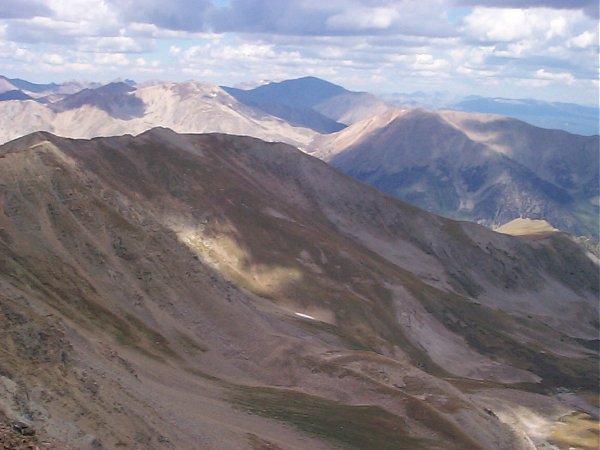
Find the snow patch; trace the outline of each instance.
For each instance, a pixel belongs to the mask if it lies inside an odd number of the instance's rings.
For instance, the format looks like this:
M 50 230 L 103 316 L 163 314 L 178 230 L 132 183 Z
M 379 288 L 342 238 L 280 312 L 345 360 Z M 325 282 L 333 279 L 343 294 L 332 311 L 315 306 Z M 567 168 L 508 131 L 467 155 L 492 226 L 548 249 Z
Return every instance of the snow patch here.
M 303 313 L 298 312 L 294 312 L 295 315 L 302 318 L 313 320 L 318 320 L 314 317 Z

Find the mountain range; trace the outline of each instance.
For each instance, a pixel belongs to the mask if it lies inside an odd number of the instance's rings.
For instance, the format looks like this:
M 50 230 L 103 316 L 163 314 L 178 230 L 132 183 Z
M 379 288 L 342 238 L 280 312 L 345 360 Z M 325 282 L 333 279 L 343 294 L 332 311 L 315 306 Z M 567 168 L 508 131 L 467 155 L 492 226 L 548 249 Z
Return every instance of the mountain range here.
M 222 87 L 229 93 L 241 102 L 249 106 L 258 108 L 270 114 L 283 119 L 294 125 L 307 127 L 322 133 L 329 133 L 338 131 L 353 123 L 383 112 L 390 107 L 384 101 L 369 93 L 350 91 L 342 87 L 315 77 L 304 77 L 298 79 L 270 83 L 246 90 Z
M 513 117 L 539 127 L 550 129 L 560 129 L 571 133 L 591 136 L 599 134 L 600 118 L 600 109 L 596 106 L 589 106 L 560 102 L 544 102 L 539 100 L 527 99 L 490 98 L 475 96 L 469 96 L 451 105 L 451 109 L 456 109 L 471 112 L 489 113 Z
M 598 238 L 598 136 L 586 137 L 540 128 L 502 116 L 475 113 L 399 108 L 371 94 L 350 91 L 338 85 L 313 77 L 270 83 L 246 90 L 197 82 L 150 82 L 138 84 L 128 80 L 102 86 L 93 83 L 39 84 L 3 77 L 0 81 L 5 92 L 0 97 L 0 143 L 41 129 L 68 137 L 84 138 L 140 133 L 156 126 L 168 127 L 179 132 L 220 132 L 251 136 L 270 141 L 285 142 L 325 159 L 339 169 L 393 195 L 433 212 L 457 219 L 472 220 L 494 228 L 518 217 L 547 220 L 554 226 L 575 234 Z M 472 98 L 458 107 L 469 109 L 474 104 L 491 105 L 483 99 Z M 564 111 L 572 113 L 574 106 L 562 105 Z M 493 101 L 505 106 L 510 103 Z
M 318 137 L 311 146 L 313 154 L 329 162 L 332 166 L 381 190 L 430 211 L 450 217 L 478 222 L 491 227 L 497 227 L 515 218 L 545 219 L 558 228 L 580 235 L 598 236 L 599 198 L 599 138 L 573 135 L 563 131 L 538 128 L 517 120 L 504 117 L 461 112 L 412 109 L 408 110 L 392 110 L 353 125 L 340 132 Z
M 76 93 L 83 89 L 101 87 L 102 83 L 79 81 L 74 80 L 61 83 L 35 83 L 19 78 L 9 78 L 0 74 L 0 92 L 13 91 L 19 91 L 25 94 L 43 102 L 45 98 L 54 95 L 67 95 Z
M 0 322 L 4 344 L 0 351 L 0 414 L 34 429 L 40 442 L 50 442 L 58 448 L 99 448 L 400 449 L 478 449 L 593 448 L 598 382 L 598 266 L 568 234 L 546 227 L 535 227 L 535 233 L 500 234 L 474 223 L 454 221 L 425 212 L 336 171 L 331 166 L 286 144 L 224 134 L 178 134 L 162 127 L 134 136 L 69 139 L 38 131 L 0 146 Z
M 0 101 L 0 143 L 37 131 L 49 131 L 66 137 L 85 138 L 126 134 L 137 134 L 156 126 L 164 126 L 180 132 L 222 132 L 255 136 L 266 140 L 281 141 L 302 147 L 307 146 L 315 134 L 313 130 L 292 126 L 284 121 L 241 103 L 217 86 L 205 83 L 191 81 L 182 83 L 160 82 L 132 86 L 124 82 L 117 82 L 98 87 L 85 88 L 68 95 L 61 95 L 43 103 L 35 101 Z
M 538 127 L 563 130 L 575 134 L 590 136 L 599 135 L 600 111 L 598 106 L 573 104 L 573 103 L 543 101 L 535 99 L 491 97 L 486 97 L 470 95 L 463 97 L 441 92 L 428 93 L 422 92 L 400 93 L 382 95 L 382 98 L 391 105 L 407 108 L 421 108 L 439 110 L 453 110 L 501 115 L 517 119 Z

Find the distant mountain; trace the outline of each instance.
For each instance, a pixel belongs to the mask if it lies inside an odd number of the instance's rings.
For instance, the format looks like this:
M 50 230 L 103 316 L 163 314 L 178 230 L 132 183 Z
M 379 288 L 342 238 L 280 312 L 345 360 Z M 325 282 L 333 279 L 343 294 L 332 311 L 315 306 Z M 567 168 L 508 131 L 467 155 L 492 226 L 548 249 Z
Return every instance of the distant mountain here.
M 199 449 L 530 450 L 553 447 L 559 434 L 562 448 L 579 447 L 580 439 L 569 430 L 593 428 L 598 381 L 598 267 L 566 233 L 554 232 L 533 238 L 503 235 L 472 223 L 457 222 L 430 214 L 362 184 L 288 145 L 223 134 L 182 135 L 157 127 L 142 134 L 81 140 L 61 138 L 40 131 L 0 146 L 0 434 L 4 448 L 26 448 L 29 438 L 6 442 L 5 430 L 32 429 L 43 447 L 61 449 Z M 236 101 L 215 87 L 185 83 L 155 86 L 154 98 L 163 108 L 176 107 L 173 89 L 189 102 L 202 95 Z M 449 128 L 443 138 L 459 140 Z
M 311 108 L 317 104 L 325 100 L 338 95 L 350 92 L 342 87 L 321 79 L 309 76 L 296 79 L 270 83 L 246 91 L 236 92 L 243 100 L 261 103 L 266 103 L 276 101 L 282 104 L 295 106 L 305 108 Z
M 447 109 L 449 106 L 462 100 L 463 98 L 452 93 L 436 91 L 430 92 L 416 91 L 414 92 L 400 92 L 383 94 L 382 98 L 391 104 L 398 107 L 409 108 L 442 109 Z
M 412 93 L 397 93 L 384 95 L 382 98 L 391 104 L 401 107 L 422 108 L 440 110 L 454 110 L 495 114 L 515 118 L 536 126 L 549 129 L 561 129 L 571 133 L 589 136 L 599 134 L 600 112 L 598 106 L 588 106 L 569 103 L 551 102 L 529 99 L 494 98 L 477 96 L 469 96 L 461 98 L 451 94 L 437 92 L 431 93 L 416 92 Z
M 538 128 L 520 121 L 503 117 L 450 111 L 396 110 L 368 119 L 333 135 L 318 137 L 312 147 L 314 154 L 324 159 L 338 169 L 386 192 L 430 211 L 450 217 L 474 221 L 494 228 L 518 217 L 546 220 L 556 227 L 577 234 L 598 236 L 599 164 L 598 138 L 570 134 L 563 131 Z
M 363 92 L 348 92 L 326 99 L 316 104 L 313 108 L 322 114 L 346 125 L 350 125 L 389 110 L 391 106 L 380 98 L 369 93 Z
M 11 91 L 7 91 L 0 93 L 0 101 L 21 100 L 33 100 L 33 98 L 22 91 L 20 90 L 9 90 Z
M 0 92 L 4 92 L 16 90 L 19 90 L 16 86 L 9 82 L 7 78 L 5 77 L 0 76 Z
M 0 75 L 0 93 L 13 90 L 21 91 L 33 98 L 38 99 L 42 99 L 46 97 L 60 96 L 65 95 L 72 94 L 87 88 L 97 88 L 102 84 L 93 82 L 71 81 L 60 83 L 50 83 L 42 84 L 34 83 L 18 78 L 10 78 Z
M 224 90 L 241 102 L 249 106 L 261 109 L 267 113 L 285 120 L 294 125 L 307 127 L 323 133 L 338 131 L 344 128 L 344 125 L 333 120 L 313 109 L 314 105 L 327 98 L 346 92 L 344 88 L 314 77 L 307 77 L 294 80 L 288 80 L 276 83 L 271 83 L 247 90 L 228 87 L 223 87 Z
M 304 148 L 315 135 L 315 131 L 305 128 L 294 127 L 282 120 L 240 103 L 220 88 L 206 83 L 190 82 L 179 83 L 167 82 L 149 83 L 133 86 L 123 82 L 116 82 L 92 89 L 88 88 L 43 104 L 31 102 L 0 102 L 0 143 L 36 131 L 48 131 L 67 137 L 90 137 L 140 133 L 155 126 L 165 126 L 181 132 L 219 132 L 255 136 L 266 140 L 286 142 Z
M 565 130 L 575 134 L 588 135 L 599 135 L 600 112 L 598 107 L 593 107 L 567 103 L 554 103 L 528 99 L 517 100 L 513 99 L 477 97 L 468 97 L 463 100 L 450 106 L 450 108 L 466 111 L 498 114 L 516 118 L 531 124 L 544 128 Z
M 248 90 L 224 87 L 227 92 L 246 105 L 259 108 L 268 113 L 281 118 L 295 125 L 308 127 L 322 133 L 329 133 L 341 130 L 347 125 L 379 112 L 387 108 L 383 102 L 370 94 L 349 91 L 342 87 L 315 77 L 306 77 L 297 79 L 270 83 Z
M 310 128 L 321 133 L 328 133 L 338 131 L 346 126 L 323 115 L 311 108 L 301 107 L 290 105 L 276 101 L 254 101 L 248 93 L 250 91 L 245 91 L 224 87 L 223 89 L 242 103 L 250 107 L 259 109 L 270 115 L 281 118 L 293 125 Z
M 77 109 L 86 106 L 93 107 L 106 112 L 113 118 L 127 120 L 136 117 L 143 117 L 145 109 L 143 101 L 139 98 L 133 95 L 127 95 L 137 90 L 129 84 L 122 82 L 111 83 L 94 89 L 84 89 L 61 100 L 51 104 L 51 109 L 56 112 L 62 112 Z
M 4 76 L 0 75 L 0 79 L 10 84 L 19 90 L 26 91 L 34 93 L 38 93 L 46 91 L 53 91 L 59 88 L 59 85 L 55 83 L 43 84 L 39 84 L 30 82 L 22 79 L 16 78 L 8 78 Z

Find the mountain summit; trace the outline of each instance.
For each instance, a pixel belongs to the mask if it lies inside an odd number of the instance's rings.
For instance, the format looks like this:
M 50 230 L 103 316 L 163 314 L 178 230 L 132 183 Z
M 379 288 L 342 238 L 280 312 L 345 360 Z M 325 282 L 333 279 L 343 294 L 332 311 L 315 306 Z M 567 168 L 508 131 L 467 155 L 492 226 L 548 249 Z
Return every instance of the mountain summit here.
M 236 95 L 245 96 L 249 100 L 261 103 L 271 102 L 276 98 L 278 103 L 284 104 L 290 106 L 297 106 L 305 108 L 311 108 L 327 99 L 336 96 L 351 92 L 340 86 L 316 77 L 308 76 L 301 78 L 266 84 L 247 91 L 237 90 Z M 224 88 L 231 92 L 233 88 Z
M 329 133 L 341 130 L 353 122 L 384 111 L 389 107 L 381 100 L 370 94 L 362 92 L 353 92 L 330 82 L 314 77 L 305 77 L 297 79 L 275 82 L 260 86 L 250 90 L 222 87 L 230 94 L 243 103 L 263 110 L 268 113 L 281 118 L 293 124 L 310 128 L 322 133 Z

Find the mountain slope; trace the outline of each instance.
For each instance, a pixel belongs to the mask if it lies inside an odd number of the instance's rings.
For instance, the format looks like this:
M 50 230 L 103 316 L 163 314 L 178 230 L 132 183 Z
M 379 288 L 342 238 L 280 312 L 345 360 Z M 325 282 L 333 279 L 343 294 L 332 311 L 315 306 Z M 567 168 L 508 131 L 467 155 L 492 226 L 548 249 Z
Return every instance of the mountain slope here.
M 47 91 L 52 91 L 58 88 L 60 86 L 54 83 L 44 84 L 40 84 L 32 83 L 28 81 L 22 79 L 14 78 L 8 78 L 4 76 L 0 75 L 0 80 L 1 80 L 17 89 L 22 91 L 26 91 L 36 93 Z
M 51 104 L 50 108 L 57 113 L 78 109 L 87 106 L 95 108 L 105 112 L 113 118 L 125 120 L 143 116 L 145 108 L 142 100 L 135 96 L 129 94 L 135 91 L 135 88 L 123 82 L 112 83 L 93 89 L 84 89 L 65 98 Z
M 357 122 L 382 113 L 390 109 L 389 105 L 379 98 L 371 94 L 363 92 L 347 92 L 336 96 L 325 99 L 314 106 L 314 109 L 318 111 L 322 114 L 330 118 L 346 125 L 350 125 Z
M 223 87 L 226 92 L 244 104 L 250 107 L 257 108 L 269 114 L 282 119 L 293 125 L 307 127 L 321 133 L 329 133 L 342 130 L 345 126 L 321 114 L 310 107 L 295 106 L 294 104 L 283 103 L 278 100 L 261 99 L 261 95 L 256 100 L 251 91 L 247 91 L 235 88 Z
M 327 99 L 342 94 L 349 93 L 345 88 L 315 77 L 308 76 L 292 80 L 287 80 L 280 82 L 274 82 L 259 86 L 250 90 L 236 90 L 238 95 L 243 96 L 243 100 L 253 101 L 260 103 L 264 103 L 276 101 L 281 104 L 297 106 L 303 108 L 310 108 Z
M 32 100 L 33 98 L 23 92 L 19 90 L 9 90 L 11 91 L 7 91 L 0 93 L 0 101 L 21 100 Z
M 307 127 L 323 133 L 329 133 L 343 129 L 344 125 L 335 121 L 315 110 L 313 106 L 325 99 L 348 92 L 344 88 L 314 77 L 305 77 L 299 79 L 267 84 L 248 90 L 226 87 L 222 87 L 225 91 L 246 105 L 260 109 L 295 125 Z
M 533 241 L 502 235 L 473 224 L 455 222 L 428 214 L 335 172 L 325 164 L 286 145 L 227 135 L 178 135 L 167 129 L 154 129 L 141 135 L 75 141 L 40 132 L 0 146 L 0 319 L 6 345 L 0 353 L 0 410 L 76 448 L 118 447 L 171 448 L 326 448 L 529 449 L 550 439 L 549 432 L 522 425 L 530 417 L 548 424 L 577 410 L 551 394 L 555 388 L 583 393 L 596 389 L 598 268 L 564 233 Z
M 58 84 L 54 83 L 39 84 L 16 78 L 10 78 L 0 75 L 0 92 L 4 92 L 12 90 L 19 90 L 32 97 L 37 98 L 53 95 L 63 95 L 73 94 L 86 88 L 100 87 L 99 83 L 71 81 Z
M 471 220 L 490 226 L 497 226 L 519 217 L 539 218 L 547 220 L 555 226 L 579 234 L 598 236 L 598 142 L 596 138 L 579 136 L 556 130 L 543 130 L 509 118 L 447 111 L 437 112 L 422 110 L 394 110 L 359 123 L 339 133 L 317 138 L 312 147 L 314 154 L 328 161 L 335 167 L 384 191 L 431 211 L 451 217 Z
M 244 104 L 258 108 L 268 113 L 294 124 L 311 128 L 322 133 L 330 133 L 335 132 L 354 122 L 384 111 L 389 107 L 384 102 L 371 94 L 366 93 L 349 91 L 342 87 L 315 77 L 305 77 L 297 79 L 271 83 L 247 90 L 226 87 L 222 88 Z
M 293 127 L 281 120 L 241 104 L 216 86 L 197 82 L 157 83 L 133 87 L 125 83 L 113 83 L 94 89 L 85 89 L 49 104 L 43 105 L 32 102 L 0 102 L 0 143 L 36 131 L 47 131 L 69 137 L 84 138 L 125 134 L 137 134 L 156 126 L 169 127 L 181 132 L 219 132 L 255 136 L 266 140 L 283 141 L 299 146 L 306 146 L 316 133 L 308 129 Z

